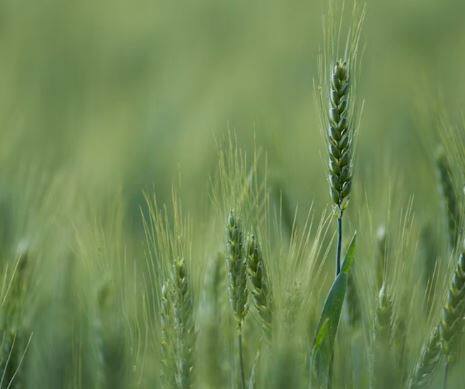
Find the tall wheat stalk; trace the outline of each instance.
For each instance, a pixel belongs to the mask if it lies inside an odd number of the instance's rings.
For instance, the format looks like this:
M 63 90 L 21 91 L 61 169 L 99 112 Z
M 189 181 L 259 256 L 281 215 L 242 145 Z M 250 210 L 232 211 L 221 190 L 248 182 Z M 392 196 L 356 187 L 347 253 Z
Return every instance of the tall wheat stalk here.
M 228 268 L 229 292 L 230 300 L 237 328 L 237 337 L 239 364 L 240 382 L 241 388 L 245 389 L 245 374 L 243 356 L 242 332 L 244 320 L 248 311 L 247 268 L 247 262 L 244 247 L 244 241 L 242 227 L 233 210 L 229 214 L 226 227 L 226 247 L 227 251 L 226 260 Z
M 365 14 L 365 7 L 359 8 L 355 3 L 352 12 L 352 25 L 348 30 L 345 44 L 342 48 L 341 40 L 344 11 L 344 7 L 338 9 L 336 4 L 330 2 L 329 21 L 325 26 L 324 33 L 324 50 L 319 60 L 320 74 L 320 83 L 317 88 L 317 95 L 320 105 L 321 123 L 327 138 L 329 161 L 329 183 L 331 199 L 337 210 L 336 276 L 341 272 L 341 257 L 343 238 L 343 216 L 348 204 L 352 188 L 354 141 L 358 126 L 359 108 L 355 96 L 355 83 L 359 58 L 358 52 L 361 30 Z

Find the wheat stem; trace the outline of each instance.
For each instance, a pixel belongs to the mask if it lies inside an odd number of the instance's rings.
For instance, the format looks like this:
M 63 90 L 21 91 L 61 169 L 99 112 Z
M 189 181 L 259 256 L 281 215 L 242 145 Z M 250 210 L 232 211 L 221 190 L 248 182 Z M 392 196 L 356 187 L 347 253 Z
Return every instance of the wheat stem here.
M 445 367 L 444 376 L 443 385 L 443 389 L 447 389 L 448 383 L 448 378 L 449 366 L 449 362 L 446 362 Z
M 239 363 L 240 377 L 241 389 L 245 389 L 246 385 L 245 384 L 245 375 L 244 368 L 243 355 L 242 334 L 242 328 L 240 328 L 238 332 L 238 343 Z
M 340 209 L 339 215 L 337 220 L 338 228 L 337 252 L 336 255 L 336 276 L 340 274 L 341 268 L 341 261 L 342 241 L 342 221 L 343 211 Z
M 339 212 L 337 221 L 338 229 L 336 260 L 336 276 L 340 273 L 341 267 L 342 235 L 342 222 L 343 212 L 347 204 L 351 190 L 352 178 L 353 130 L 350 115 L 349 103 L 350 89 L 349 69 L 346 62 L 338 60 L 332 70 L 330 81 L 329 104 L 329 114 L 328 118 L 329 126 L 328 132 L 329 154 L 329 177 L 331 198 L 337 207 Z

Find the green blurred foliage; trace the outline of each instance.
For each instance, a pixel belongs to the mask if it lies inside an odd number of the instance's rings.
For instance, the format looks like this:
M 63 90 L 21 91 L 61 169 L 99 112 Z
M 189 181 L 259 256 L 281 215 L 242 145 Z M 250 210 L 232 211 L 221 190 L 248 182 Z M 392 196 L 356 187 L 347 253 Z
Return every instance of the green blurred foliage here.
M 0 5 L 0 124 L 2 139 L 2 157 L 26 164 L 45 163 L 48 169 L 66 169 L 101 188 L 112 190 L 122 186 L 136 213 L 141 191 L 155 185 L 160 196 L 166 198 L 179 174 L 186 189 L 183 194 L 192 206 L 205 191 L 206 180 L 216 162 L 215 137 L 229 129 L 235 129 L 244 145 L 258 144 L 267 150 L 272 173 L 284 182 L 295 202 L 327 204 L 325 151 L 313 96 L 313 80 L 316 76 L 316 58 L 322 39 L 321 18 L 326 11 L 327 1 L 204 1 L 180 3 L 169 1 L 82 1 L 70 3 L 49 0 L 38 2 L 3 1 Z M 408 189 L 420 201 L 429 201 L 423 193 L 433 190 L 424 139 L 434 132 L 434 114 L 438 111 L 437 96 L 443 96 L 448 111 L 454 116 L 464 104 L 463 79 L 465 34 L 461 16 L 465 8 L 462 1 L 396 1 L 368 1 L 368 17 L 364 32 L 365 51 L 358 91 L 365 104 L 358 145 L 357 180 L 360 186 L 381 166 L 387 163 L 394 172 L 402 171 Z M 419 106 L 429 117 L 417 120 Z

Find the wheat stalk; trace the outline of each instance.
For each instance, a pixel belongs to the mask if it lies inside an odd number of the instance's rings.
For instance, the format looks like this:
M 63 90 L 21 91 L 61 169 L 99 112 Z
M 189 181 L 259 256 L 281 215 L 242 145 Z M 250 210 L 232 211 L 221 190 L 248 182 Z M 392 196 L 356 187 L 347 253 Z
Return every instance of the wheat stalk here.
M 229 214 L 226 227 L 226 245 L 227 251 L 226 260 L 228 268 L 229 292 L 230 299 L 237 327 L 238 337 L 239 364 L 240 370 L 240 380 L 242 389 L 245 389 L 245 377 L 243 360 L 242 339 L 242 328 L 245 317 L 248 311 L 248 306 L 247 302 L 248 298 L 247 281 L 247 263 L 244 248 L 243 234 L 241 225 L 233 210 Z
M 347 205 L 352 185 L 352 170 L 353 132 L 351 120 L 349 116 L 349 96 L 350 86 L 349 69 L 347 63 L 340 59 L 333 67 L 330 79 L 329 106 L 329 125 L 328 132 L 329 154 L 329 177 L 331 198 L 338 209 L 338 235 L 336 259 L 336 275 L 340 273 L 341 265 L 342 235 L 342 221 L 343 213 Z

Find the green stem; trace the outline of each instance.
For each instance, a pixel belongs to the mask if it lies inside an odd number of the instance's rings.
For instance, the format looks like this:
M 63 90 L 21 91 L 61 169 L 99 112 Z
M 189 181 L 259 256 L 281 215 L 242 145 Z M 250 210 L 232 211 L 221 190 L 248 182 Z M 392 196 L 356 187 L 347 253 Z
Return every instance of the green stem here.
M 338 276 L 341 270 L 341 261 L 342 241 L 342 220 L 343 212 L 341 208 L 339 208 L 338 223 L 338 238 L 337 243 L 336 264 L 336 276 Z
M 443 389 L 447 389 L 448 381 L 449 362 L 447 360 L 446 362 L 444 375 L 443 388 Z
M 245 383 L 245 376 L 244 371 L 243 356 L 242 337 L 242 329 L 240 326 L 238 334 L 238 339 L 239 359 L 240 376 L 241 384 L 241 389 L 245 389 L 246 388 Z

